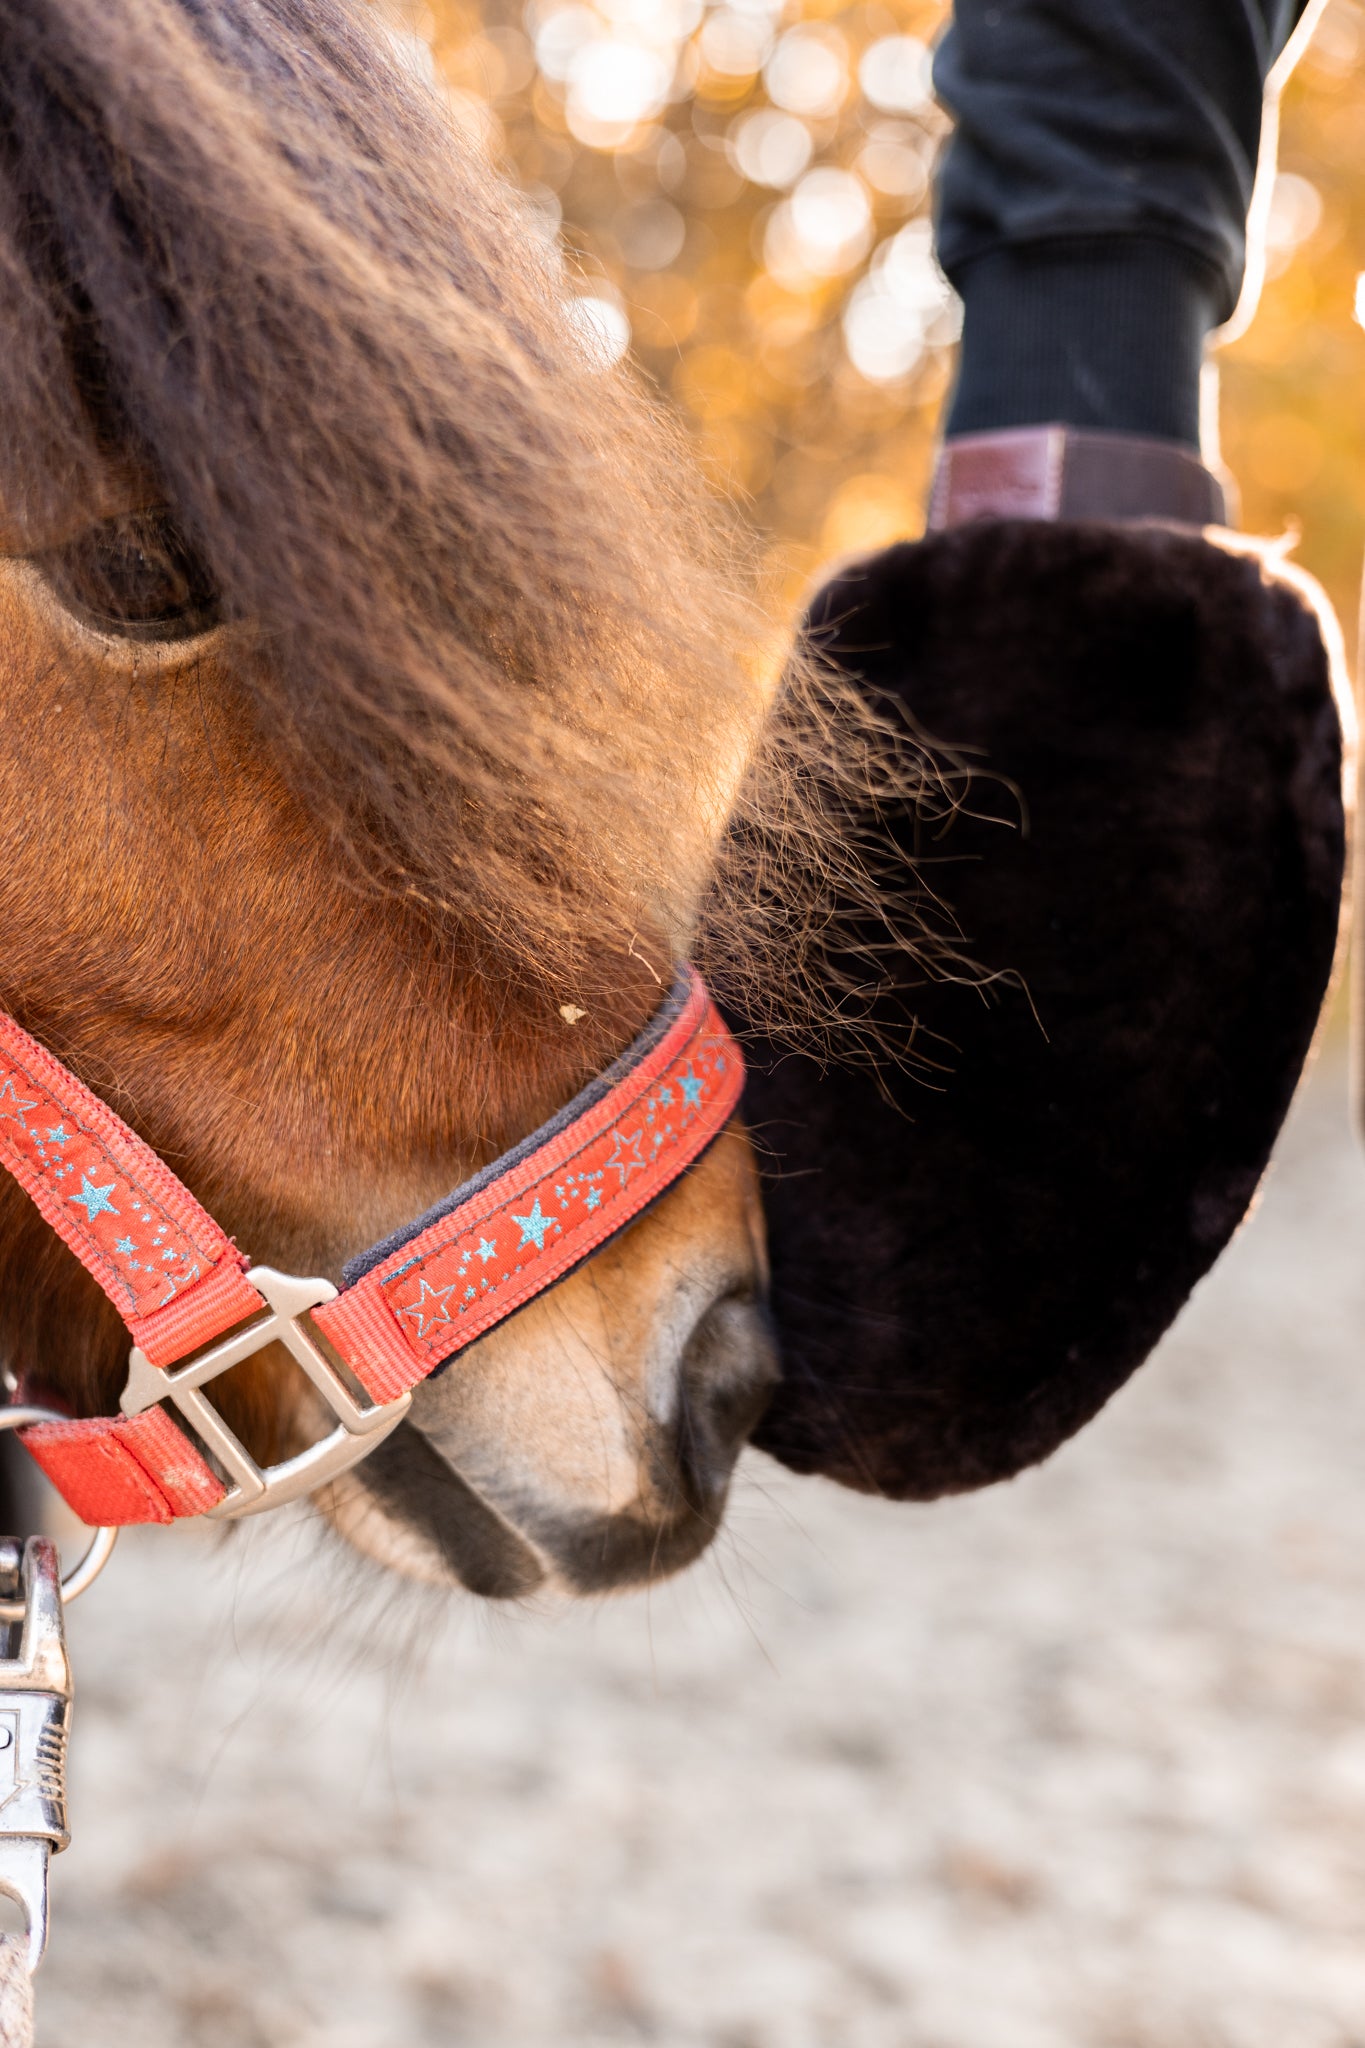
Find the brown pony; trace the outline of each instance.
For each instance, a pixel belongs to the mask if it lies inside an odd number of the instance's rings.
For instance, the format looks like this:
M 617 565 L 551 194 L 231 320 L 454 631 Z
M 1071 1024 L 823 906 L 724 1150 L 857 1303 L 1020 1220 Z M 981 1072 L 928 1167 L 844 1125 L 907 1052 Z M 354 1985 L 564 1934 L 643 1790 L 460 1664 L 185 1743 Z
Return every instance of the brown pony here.
M 764 886 L 738 861 L 712 890 L 710 952 L 768 971 L 801 919 L 786 900 L 818 837 L 825 873 L 841 859 L 821 799 L 839 743 L 823 711 L 791 710 L 759 763 L 752 756 L 765 709 L 754 614 L 730 577 L 728 541 L 670 430 L 626 376 L 602 370 L 568 314 L 564 279 L 543 237 L 362 0 L 0 0 L 0 640 L 5 716 L 0 738 L 0 1000 L 145 1136 L 257 1260 L 326 1275 L 555 1112 L 639 1030 L 691 940 L 727 813 L 752 818 L 777 869 Z M 583 1590 L 681 1564 L 713 1534 L 734 1458 L 772 1383 L 761 1219 L 748 1143 L 736 1129 L 628 1233 L 417 1394 L 411 1419 L 324 1503 L 358 1545 L 417 1574 L 512 1594 L 551 1578 Z M 78 1413 L 114 1409 L 127 1345 L 110 1306 L 15 1189 L 0 1190 L 0 1345 L 14 1375 Z M 224 1411 L 258 1455 L 280 1455 L 315 1425 L 283 1357 L 268 1352 L 221 1385 Z

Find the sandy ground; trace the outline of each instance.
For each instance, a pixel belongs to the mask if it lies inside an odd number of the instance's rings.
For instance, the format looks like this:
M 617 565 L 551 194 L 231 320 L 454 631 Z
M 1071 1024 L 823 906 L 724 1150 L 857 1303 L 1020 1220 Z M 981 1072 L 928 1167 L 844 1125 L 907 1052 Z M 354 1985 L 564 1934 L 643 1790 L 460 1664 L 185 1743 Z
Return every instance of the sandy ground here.
M 510 1614 L 383 1593 L 326 1563 L 304 1525 L 261 1526 L 225 1550 L 196 1530 L 133 1535 L 72 1621 L 79 1687 L 73 1786 L 76 1843 L 54 1869 L 56 1937 L 40 1982 L 40 2048 L 578 2048 L 653 2040 L 674 2048 L 1346 2048 L 1365 2040 L 1365 1169 L 1344 1133 L 1340 1067 L 1328 1062 L 1302 1103 L 1262 1209 L 1160 1354 L 1103 1418 L 1045 1469 L 995 1493 L 929 1509 L 897 1509 L 794 1480 L 755 1458 L 716 1556 L 676 1586 L 588 1611 Z

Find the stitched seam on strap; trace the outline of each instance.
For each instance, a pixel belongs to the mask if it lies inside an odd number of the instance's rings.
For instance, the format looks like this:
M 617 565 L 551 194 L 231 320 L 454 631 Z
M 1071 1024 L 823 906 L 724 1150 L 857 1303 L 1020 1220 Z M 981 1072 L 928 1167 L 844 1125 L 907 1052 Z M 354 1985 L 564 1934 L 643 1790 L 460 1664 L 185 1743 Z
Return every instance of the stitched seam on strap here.
M 221 1255 L 221 1248 L 227 1241 L 202 1211 L 201 1216 L 217 1240 L 217 1247 L 211 1251 L 195 1237 L 195 1220 L 183 1221 L 162 1197 L 152 1192 L 113 1149 L 107 1139 L 74 1111 L 67 1111 L 100 1152 L 110 1168 L 140 1194 L 146 1203 L 163 1213 L 179 1227 L 198 1255 L 214 1264 Z M 4 1054 L 29 1082 L 55 1097 L 57 1093 L 19 1058 L 5 1051 Z M 130 1129 L 130 1134 L 138 1145 L 142 1143 Z
M 580 1137 L 567 1131 L 528 1160 L 512 1181 L 497 1183 L 497 1198 L 451 1214 L 430 1243 L 415 1240 L 388 1272 L 378 1268 L 314 1314 L 320 1328 L 335 1340 L 375 1397 L 391 1398 L 396 1387 L 414 1385 L 465 1346 L 543 1292 L 628 1225 L 695 1162 L 733 1112 L 743 1086 L 743 1057 L 709 1000 L 703 999 L 701 1014 L 639 1081 L 623 1101 L 605 1101 L 592 1129 Z M 487 1227 L 508 1219 L 511 1203 L 526 1200 L 615 1132 L 619 1141 L 622 1125 L 643 1109 L 647 1098 L 685 1063 L 695 1081 L 695 1063 L 705 1064 L 707 1048 L 717 1056 L 710 1077 L 713 1093 L 688 1127 L 679 1128 L 666 1154 L 656 1152 L 633 1185 L 624 1177 L 613 1198 L 570 1223 L 552 1250 L 538 1251 L 529 1272 L 504 1267 L 480 1300 L 459 1302 L 456 1319 L 444 1308 L 435 1334 L 427 1338 L 401 1320 L 415 1304 L 397 1305 L 388 1290 L 416 1273 L 419 1278 L 458 1248 Z M 377 1346 L 382 1354 L 366 1370 L 362 1350 Z
M 27 1058 L 9 1049 L 0 1031 L 0 1056 L 10 1061 L 32 1083 L 60 1101 L 63 1092 L 71 1088 L 80 1098 L 80 1108 L 71 1112 L 86 1134 L 127 1181 L 179 1226 L 199 1254 L 216 1262 L 224 1246 L 232 1243 L 210 1215 L 145 1142 L 112 1110 L 16 1024 L 13 1031 L 31 1044 L 39 1059 Z M 122 1163 L 111 1147 L 113 1140 L 99 1127 L 106 1120 L 118 1126 L 114 1140 L 125 1145 L 137 1163 L 136 1171 Z M 42 1069 L 49 1061 L 56 1070 L 56 1082 L 43 1078 Z M 196 1232 L 207 1234 L 207 1244 L 197 1241 Z
M 692 1144 L 684 1140 L 670 1158 L 671 1171 L 628 1195 L 623 1191 L 609 1213 L 610 1228 L 597 1233 L 580 1224 L 562 1240 L 548 1263 L 525 1277 L 515 1274 L 490 1289 L 486 1316 L 481 1310 L 455 1332 L 448 1348 L 429 1347 L 432 1371 L 473 1340 L 544 1291 L 621 1231 L 673 1184 L 721 1134 L 721 1129 L 701 1128 Z M 411 1349 L 412 1341 L 399 1325 L 400 1334 Z M 506 1284 L 511 1293 L 501 1291 Z
M 5 1165 L 49 1223 L 127 1319 L 162 1309 L 179 1294 L 185 1295 L 233 1249 L 231 1242 L 142 1141 L 10 1018 L 0 1020 L 0 1055 L 11 1095 L 18 1106 L 13 1083 L 34 1087 L 54 1107 L 60 1129 L 69 1121 L 76 1129 L 60 1141 L 88 1146 L 101 1164 L 81 1168 L 91 1188 L 90 1173 L 110 1172 L 126 1186 L 130 1198 L 160 1220 L 163 1233 L 171 1230 L 179 1240 L 178 1259 L 199 1269 L 179 1276 L 146 1267 L 147 1283 L 143 1290 L 116 1266 L 91 1229 L 93 1213 L 84 1229 L 68 1211 L 73 1199 L 58 1188 L 61 1162 L 48 1160 L 41 1134 L 28 1125 L 26 1111 L 39 1105 L 20 1104 L 10 1119 L 40 1157 L 36 1159 L 0 1129 L 0 1149 Z M 172 1293 L 161 1301 L 140 1299 L 169 1283 Z M 181 1198 L 166 1199 L 167 1183 Z
M 707 1017 L 705 1012 L 676 1048 L 662 1059 L 652 1078 L 642 1082 L 620 1107 L 613 1108 L 611 1098 L 605 1098 L 594 1113 L 597 1120 L 589 1133 L 558 1156 L 555 1147 L 571 1136 L 567 1130 L 525 1161 L 523 1172 L 512 1180 L 495 1184 L 501 1189 L 495 1201 L 472 1215 L 458 1209 L 440 1221 L 446 1225 L 459 1224 L 446 1236 L 436 1239 L 420 1253 L 414 1249 L 420 1238 L 399 1249 L 408 1255 L 398 1264 L 376 1269 L 364 1277 L 382 1288 L 403 1275 L 412 1266 L 438 1254 L 487 1221 L 546 1177 L 547 1172 L 566 1169 L 599 1141 L 608 1127 L 623 1120 L 646 1098 L 659 1075 L 684 1054 L 688 1045 L 702 1037 Z

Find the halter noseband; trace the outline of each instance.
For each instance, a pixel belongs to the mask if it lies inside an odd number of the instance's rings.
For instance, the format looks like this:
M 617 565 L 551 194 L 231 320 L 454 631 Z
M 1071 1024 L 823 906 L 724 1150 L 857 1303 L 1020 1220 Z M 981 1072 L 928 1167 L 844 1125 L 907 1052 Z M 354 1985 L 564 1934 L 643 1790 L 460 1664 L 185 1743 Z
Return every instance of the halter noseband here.
M 366 1455 L 404 1417 L 415 1386 L 590 1256 L 688 1169 L 731 1117 L 744 1082 L 742 1057 L 694 969 L 684 968 L 660 1013 L 624 1054 L 552 1120 L 403 1229 L 347 1264 L 340 1292 L 328 1282 L 252 1266 L 152 1149 L 43 1047 L 0 1012 L 0 1165 L 10 1172 L 116 1305 L 135 1341 L 120 1415 L 35 1424 L 20 1438 L 80 1519 L 98 1525 L 162 1522 L 200 1514 L 229 1518 L 251 1514 L 310 1492 Z M 259 1467 L 200 1389 L 208 1382 L 277 1339 L 287 1347 L 337 1419 L 331 1434 L 281 1464 Z M 161 1403 L 177 1408 L 214 1464 Z

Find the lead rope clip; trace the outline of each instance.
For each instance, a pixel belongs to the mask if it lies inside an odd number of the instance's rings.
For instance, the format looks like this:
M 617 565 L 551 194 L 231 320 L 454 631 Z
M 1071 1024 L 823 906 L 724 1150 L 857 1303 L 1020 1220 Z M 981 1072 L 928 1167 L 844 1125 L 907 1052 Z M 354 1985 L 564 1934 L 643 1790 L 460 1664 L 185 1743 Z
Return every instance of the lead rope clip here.
M 44 1536 L 0 1539 L 0 1623 L 8 1624 L 8 1655 L 0 1659 L 0 1892 L 19 1904 L 27 1926 L 22 1975 L 30 1978 L 43 1958 L 48 1936 L 48 1874 L 51 1855 L 68 1845 L 65 1772 L 73 1689 L 64 1625 L 64 1605 L 92 1583 L 113 1550 L 116 1529 L 98 1529 L 83 1559 L 64 1582 L 55 1542 Z M 7 1940 L 0 1980 L 0 2048 L 20 2048 L 32 2014 L 27 1984 L 16 1980 L 17 1945 Z M 0 1408 L 0 1432 L 60 1418 L 43 1409 L 19 1405 Z
M 31 1537 L 22 1545 L 11 1539 L 0 1540 L 0 1592 L 8 1599 L 23 1594 L 16 1655 L 0 1660 L 0 1890 L 21 1905 L 27 1926 L 27 1967 L 31 1975 L 42 1959 L 48 1934 L 48 1867 L 51 1854 L 66 1847 L 70 1839 L 66 1809 L 65 1762 L 72 1707 L 72 1680 L 65 1639 L 59 1562 L 55 1544 L 46 1537 Z

